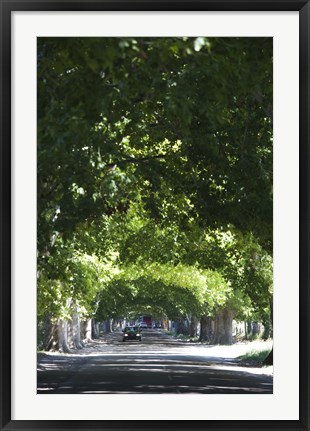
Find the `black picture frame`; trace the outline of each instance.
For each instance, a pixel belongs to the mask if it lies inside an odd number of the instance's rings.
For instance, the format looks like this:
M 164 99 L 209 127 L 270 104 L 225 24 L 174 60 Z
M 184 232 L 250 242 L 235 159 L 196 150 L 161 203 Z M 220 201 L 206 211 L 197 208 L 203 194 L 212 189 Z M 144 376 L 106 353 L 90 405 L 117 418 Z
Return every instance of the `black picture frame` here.
M 70 1 L 22 0 L 18 1 L 0 0 L 1 28 L 1 139 L 0 153 L 1 167 L 0 196 L 1 226 L 0 271 L 1 277 L 0 304 L 1 310 L 0 329 L 0 371 L 0 420 L 1 430 L 66 430 L 70 429 L 79 430 L 91 429 L 114 430 L 178 430 L 183 429 L 228 430 L 310 430 L 309 413 L 309 308 L 309 213 L 309 127 L 310 122 L 309 105 L 310 46 L 309 41 L 310 6 L 309 1 L 301 0 L 176 0 L 98 0 L 90 1 L 80 0 Z M 300 106 L 299 126 L 300 208 L 300 250 L 300 293 L 299 300 L 300 312 L 299 316 L 300 336 L 300 378 L 299 385 L 300 389 L 299 420 L 293 421 L 280 420 L 196 421 L 126 421 L 70 420 L 64 421 L 58 420 L 46 421 L 26 420 L 16 421 L 11 419 L 11 336 L 10 332 L 12 315 L 11 314 L 11 192 L 11 13 L 17 11 L 110 11 L 120 11 L 273 11 L 298 11 L 300 28 L 299 55 L 299 74 L 300 80 L 299 99 Z

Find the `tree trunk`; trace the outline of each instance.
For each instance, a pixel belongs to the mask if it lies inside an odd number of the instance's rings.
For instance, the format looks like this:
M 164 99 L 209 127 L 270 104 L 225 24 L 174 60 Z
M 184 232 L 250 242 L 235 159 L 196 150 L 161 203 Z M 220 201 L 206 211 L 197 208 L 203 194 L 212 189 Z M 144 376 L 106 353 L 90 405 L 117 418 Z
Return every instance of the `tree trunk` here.
M 108 319 L 107 321 L 106 319 L 106 331 L 107 333 L 111 333 L 112 331 L 112 319 Z
M 266 339 L 270 338 L 271 334 L 271 322 L 270 318 L 268 319 L 267 320 L 263 322 L 264 328 L 264 330 L 262 338 L 265 340 L 268 340 Z
M 273 347 L 271 351 L 269 354 L 266 358 L 263 363 L 265 365 L 273 365 Z M 273 296 L 271 296 L 270 301 L 270 316 L 271 328 L 271 332 L 272 334 L 273 326 Z
M 257 322 L 253 322 L 252 325 L 252 335 L 255 336 L 259 335 L 259 326 Z
M 169 328 L 169 324 L 170 320 L 169 322 L 166 316 L 162 321 L 161 324 L 162 322 L 162 328 L 165 330 L 170 330 Z
M 216 313 L 215 320 L 214 336 L 212 342 L 214 344 L 229 345 L 233 343 L 232 331 L 233 311 L 230 309 L 226 308 L 221 310 Z
M 202 315 L 200 321 L 200 332 L 199 341 L 204 341 L 211 342 L 213 334 L 212 321 L 212 320 L 209 316 L 205 315 Z
M 72 318 L 72 344 L 74 348 L 80 349 L 84 346 L 83 345 L 81 338 L 81 325 L 80 316 L 77 309 L 77 305 L 73 307 Z
M 193 316 L 191 316 L 190 325 L 190 336 L 192 337 L 196 337 L 198 333 L 198 321 L 197 317 Z
M 46 318 L 46 331 L 44 345 L 44 349 L 47 351 L 55 351 L 57 350 L 61 352 L 67 353 L 71 353 L 68 343 L 68 322 L 62 319 L 59 319 L 55 322 L 53 322 L 50 314 L 48 314 Z
M 270 332 L 271 332 L 270 336 L 273 337 L 273 295 L 271 295 L 270 300 L 270 316 L 271 328 Z
M 273 347 L 271 351 L 263 362 L 263 365 L 273 365 Z
M 68 321 L 62 319 L 58 319 L 57 325 L 58 345 L 58 349 L 60 352 L 67 353 L 71 353 L 71 351 L 68 345 Z
M 91 319 L 87 319 L 86 321 L 82 321 L 81 324 L 81 337 L 84 342 L 87 342 L 91 340 L 91 332 L 92 328 Z
M 175 320 L 176 324 L 176 334 L 178 335 L 183 334 L 183 320 L 182 318 L 178 318 Z
M 250 336 L 251 338 L 252 334 L 252 322 L 248 321 L 247 322 L 247 332 L 248 336 Z
M 248 323 L 244 322 L 244 329 L 245 337 L 246 341 L 248 338 L 247 328 L 247 324 Z
M 182 334 L 184 335 L 188 335 L 190 334 L 190 330 L 187 319 L 184 317 L 179 317 L 177 320 L 177 333 L 178 335 Z
M 95 319 L 91 319 L 92 325 L 92 338 L 94 339 L 98 339 L 99 337 L 99 322 L 95 322 L 97 321 Z
M 57 324 L 56 324 L 52 322 L 52 318 L 50 313 L 49 312 L 46 316 L 45 323 L 45 329 L 44 344 L 43 348 L 47 351 L 52 350 L 56 350 L 58 345 L 57 328 Z

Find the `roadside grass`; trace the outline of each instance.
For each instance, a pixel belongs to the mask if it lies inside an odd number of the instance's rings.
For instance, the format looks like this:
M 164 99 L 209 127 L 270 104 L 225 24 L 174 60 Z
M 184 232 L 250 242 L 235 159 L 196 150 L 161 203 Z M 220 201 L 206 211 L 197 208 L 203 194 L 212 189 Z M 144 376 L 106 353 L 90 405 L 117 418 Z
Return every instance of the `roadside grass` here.
M 179 335 L 175 335 L 177 339 L 179 339 L 183 341 L 193 342 L 197 342 L 199 341 L 199 337 L 197 336 L 193 336 L 195 337 L 191 336 L 182 334 L 177 334 Z
M 255 337 L 255 339 L 250 340 L 248 336 L 247 340 L 243 337 L 239 337 L 238 339 L 234 338 L 234 342 L 232 345 L 228 345 L 218 346 L 224 348 L 232 348 L 232 353 L 237 360 L 238 358 L 240 366 L 257 367 L 264 367 L 264 369 L 270 368 L 272 371 L 273 367 L 271 366 L 262 365 L 264 361 L 272 349 L 273 343 L 273 339 L 264 339 L 259 337 Z M 183 334 L 177 334 L 174 332 L 165 330 L 165 334 L 172 336 L 179 341 L 210 345 L 209 343 L 205 342 L 200 342 L 198 337 L 191 337 L 187 335 Z
M 250 342 L 249 345 L 249 350 L 244 354 L 238 357 L 240 360 L 246 364 L 255 364 L 259 366 L 262 366 L 264 361 L 270 352 L 272 348 L 272 340 L 266 340 L 268 341 L 254 342 Z

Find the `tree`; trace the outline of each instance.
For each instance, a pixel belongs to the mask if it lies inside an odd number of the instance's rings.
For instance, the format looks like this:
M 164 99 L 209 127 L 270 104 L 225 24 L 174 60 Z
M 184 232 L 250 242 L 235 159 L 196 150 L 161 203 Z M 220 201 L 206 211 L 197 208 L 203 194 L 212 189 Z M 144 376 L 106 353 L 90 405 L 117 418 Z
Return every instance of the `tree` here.
M 84 296 L 90 314 L 113 315 L 126 311 L 138 298 L 143 307 L 159 287 L 170 286 L 171 298 L 163 297 L 175 315 L 189 312 L 198 317 L 203 303 L 208 312 L 200 317 L 217 319 L 221 316 L 242 315 L 242 303 L 247 303 L 246 310 L 268 309 L 267 301 L 270 295 L 266 289 L 272 245 L 272 40 L 268 38 L 38 38 L 38 268 L 39 272 L 38 297 L 48 298 L 50 304 L 57 291 L 61 292 L 61 304 L 52 311 L 58 316 L 72 299 L 72 283 L 68 282 L 68 274 L 74 278 L 74 292 L 80 302 Z M 110 279 L 108 285 L 97 287 L 89 261 L 85 267 L 86 256 L 94 256 L 96 269 L 110 261 L 111 252 L 114 257 L 111 271 L 136 265 L 146 260 L 155 272 L 168 270 L 177 277 L 173 283 L 162 276 L 156 281 L 149 272 L 139 280 L 149 284 L 148 294 L 144 299 L 141 288 L 136 295 L 125 276 Z M 202 299 L 198 272 L 209 271 L 207 278 L 221 277 L 220 286 L 232 286 L 223 300 L 211 300 L 216 288 Z M 213 253 L 191 245 L 195 232 Z M 191 286 L 185 272 L 193 275 L 200 287 Z M 77 268 L 87 273 L 90 281 L 78 275 Z M 217 239 L 226 235 L 234 238 L 231 242 Z M 137 276 L 132 286 L 140 286 Z M 145 248 L 137 250 L 134 241 Z M 96 309 L 98 300 L 102 306 L 100 312 Z M 177 297 L 181 301 L 174 307 L 173 302 Z
M 262 321 L 267 327 L 270 319 L 270 304 L 272 280 L 272 258 L 258 243 L 256 238 L 251 234 L 242 234 L 232 227 L 228 230 L 221 229 L 213 230 L 204 230 L 198 225 L 193 223 L 188 227 L 187 232 L 180 231 L 178 225 L 173 223 L 164 228 L 160 228 L 142 212 L 132 207 L 127 216 L 130 227 L 126 232 L 120 245 L 120 260 L 126 264 L 135 263 L 135 265 L 144 267 L 151 266 L 156 262 L 160 264 L 173 264 L 175 269 L 180 264 L 185 264 L 189 275 L 193 269 L 210 270 L 220 275 L 230 287 L 215 308 L 210 292 L 208 292 L 204 301 L 203 312 L 201 319 L 201 339 L 206 339 L 217 343 L 221 340 L 232 340 L 232 319 Z M 213 276 L 214 282 L 214 289 L 222 284 L 221 279 Z M 212 321 L 218 322 L 211 330 Z M 120 228 L 123 233 L 125 229 L 122 224 Z M 166 271 L 164 265 L 161 270 Z
M 151 38 L 147 39 L 89 38 L 39 38 L 38 45 L 38 187 L 40 245 L 50 242 L 51 228 L 65 234 L 73 230 L 77 223 L 100 214 L 110 215 L 116 211 L 124 212 L 135 195 L 133 191 L 136 186 L 152 216 L 162 221 L 167 212 L 167 203 L 172 196 L 187 196 L 193 206 L 193 215 L 198 215 L 202 223 L 210 225 L 231 223 L 242 230 L 257 232 L 267 247 L 271 245 L 272 207 L 272 147 L 271 124 L 272 94 L 272 41 L 268 38 Z
M 114 264 L 114 258 L 113 254 L 100 260 L 96 255 L 90 255 L 75 248 L 73 243 L 70 248 L 68 242 L 64 245 L 59 238 L 59 243 L 53 254 L 45 258 L 44 267 L 41 267 L 38 280 L 38 318 L 45 323 L 44 345 L 45 349 L 56 349 L 67 352 L 71 350 L 69 344 L 75 347 L 83 347 L 82 338 L 90 338 L 90 334 L 85 334 L 85 330 L 90 323 L 89 319 L 94 317 L 98 304 L 98 293 L 105 289 L 115 273 L 117 273 L 117 268 Z M 84 321 L 84 337 L 81 325 Z

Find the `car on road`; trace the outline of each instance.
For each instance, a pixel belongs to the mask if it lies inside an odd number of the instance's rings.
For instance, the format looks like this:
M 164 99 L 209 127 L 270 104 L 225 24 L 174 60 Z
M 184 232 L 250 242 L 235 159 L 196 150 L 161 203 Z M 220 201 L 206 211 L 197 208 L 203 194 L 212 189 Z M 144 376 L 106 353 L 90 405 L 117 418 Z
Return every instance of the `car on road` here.
M 141 342 L 142 338 L 141 329 L 139 326 L 126 326 L 123 331 L 123 336 L 122 341 L 124 342 L 129 341 L 136 340 Z
M 140 328 L 142 328 L 147 329 L 148 327 L 147 323 L 143 322 L 140 323 Z

